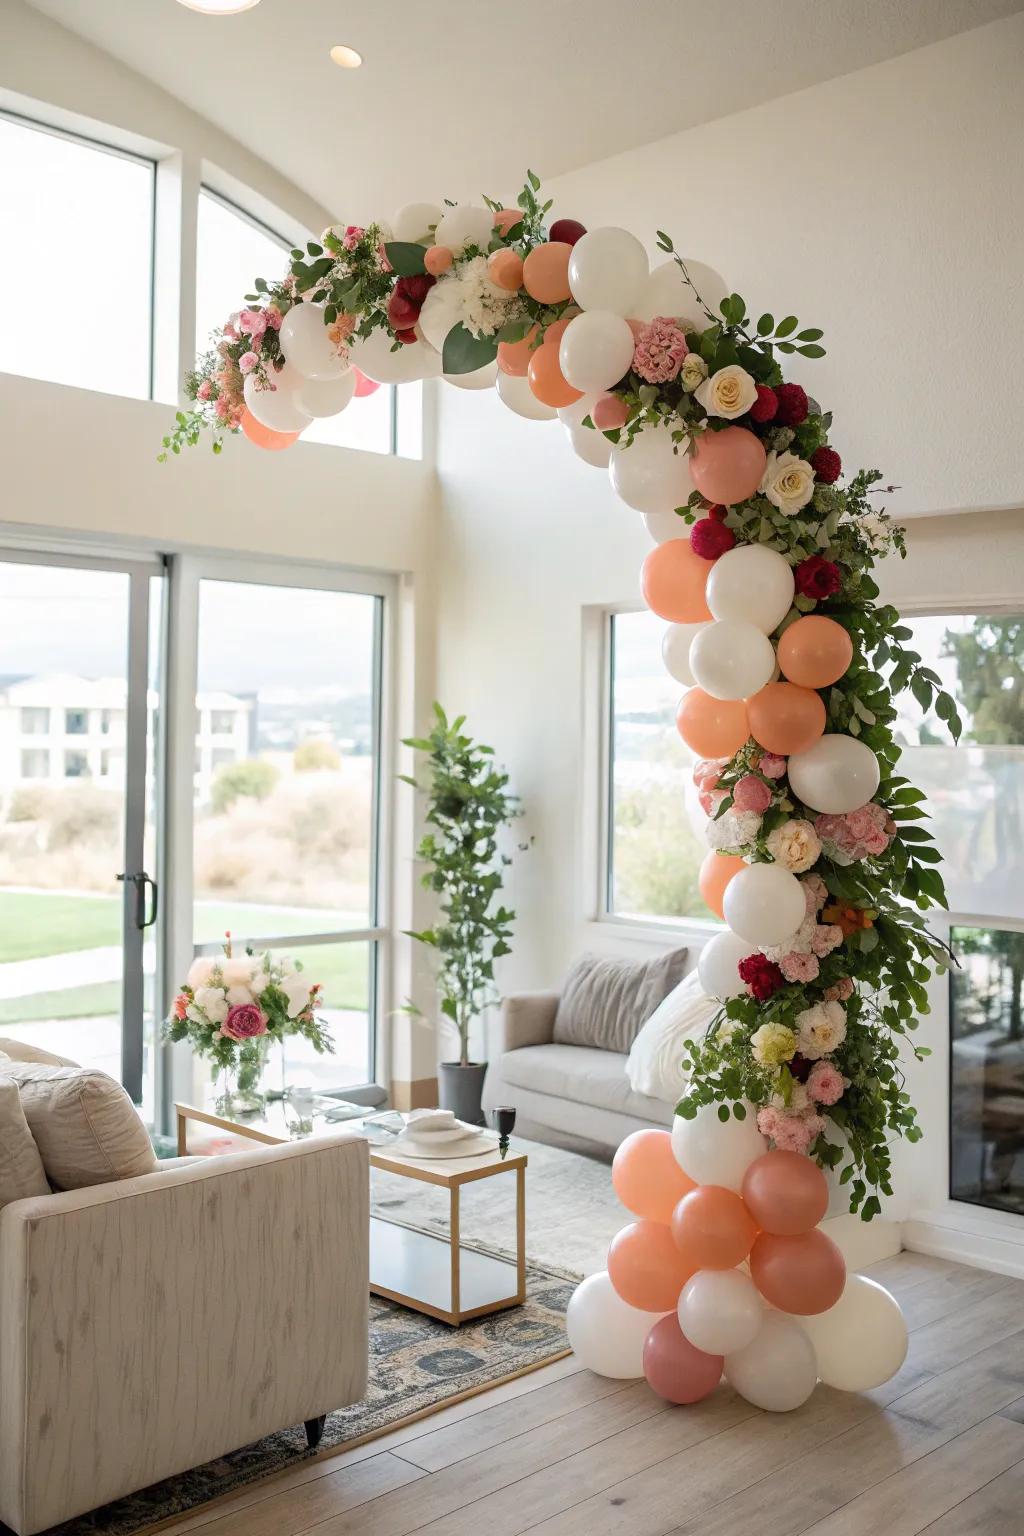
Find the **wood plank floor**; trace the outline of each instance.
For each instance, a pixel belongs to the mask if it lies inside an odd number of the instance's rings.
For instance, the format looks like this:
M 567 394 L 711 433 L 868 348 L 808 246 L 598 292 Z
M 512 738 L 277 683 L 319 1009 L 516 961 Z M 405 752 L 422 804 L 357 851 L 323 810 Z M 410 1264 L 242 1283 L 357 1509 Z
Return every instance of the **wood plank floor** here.
M 415 1536 L 682 1536 L 729 1536 L 753 1528 L 762 1536 L 918 1536 L 1004 1536 L 1024 1529 L 1024 1282 L 906 1251 L 869 1271 L 900 1299 L 912 1331 L 909 1358 L 897 1378 L 874 1392 L 854 1396 L 819 1387 L 808 1404 L 790 1415 L 767 1415 L 754 1410 L 725 1385 L 695 1408 L 669 1408 L 641 1383 L 607 1381 L 585 1372 L 572 1357 L 343 1454 L 305 1463 L 163 1529 L 170 1536 Z

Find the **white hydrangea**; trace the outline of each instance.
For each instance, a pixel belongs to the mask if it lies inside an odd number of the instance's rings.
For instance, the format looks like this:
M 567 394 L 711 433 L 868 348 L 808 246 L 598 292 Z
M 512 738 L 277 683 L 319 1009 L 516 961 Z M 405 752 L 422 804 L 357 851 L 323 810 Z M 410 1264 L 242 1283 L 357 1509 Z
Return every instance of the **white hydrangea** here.
M 729 811 L 717 819 L 709 820 L 705 829 L 706 838 L 710 847 L 719 851 L 744 848 L 754 845 L 761 826 L 761 816 L 754 812 L 742 812 Z

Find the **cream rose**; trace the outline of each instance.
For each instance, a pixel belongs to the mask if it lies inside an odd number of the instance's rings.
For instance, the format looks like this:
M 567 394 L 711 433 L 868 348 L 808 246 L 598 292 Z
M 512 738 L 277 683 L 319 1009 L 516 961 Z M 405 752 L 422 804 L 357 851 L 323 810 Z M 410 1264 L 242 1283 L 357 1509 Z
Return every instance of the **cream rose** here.
M 809 1060 L 818 1060 L 839 1048 L 846 1036 L 846 1013 L 838 1001 L 829 1001 L 814 1005 L 796 1016 L 797 1042 L 801 1054 Z
M 791 872 L 800 873 L 809 870 L 820 856 L 821 843 L 811 823 L 803 819 L 791 819 L 770 833 L 766 841 L 767 848 L 775 862 Z
M 195 993 L 195 1004 L 213 1024 L 220 1024 L 226 1018 L 228 1010 L 228 999 L 223 989 L 218 987 L 206 986 L 197 989 Z
M 756 383 L 746 370 L 738 365 L 729 365 L 719 370 L 694 391 L 695 397 L 704 408 L 708 415 L 733 420 L 745 414 L 757 400 Z
M 682 387 L 686 393 L 694 393 L 708 376 L 708 365 L 699 353 L 691 351 L 684 359 L 679 376 Z
M 787 451 L 783 453 L 773 452 L 768 454 L 765 472 L 759 489 L 775 507 L 787 515 L 792 515 L 808 504 L 814 493 L 814 470 L 808 462 Z

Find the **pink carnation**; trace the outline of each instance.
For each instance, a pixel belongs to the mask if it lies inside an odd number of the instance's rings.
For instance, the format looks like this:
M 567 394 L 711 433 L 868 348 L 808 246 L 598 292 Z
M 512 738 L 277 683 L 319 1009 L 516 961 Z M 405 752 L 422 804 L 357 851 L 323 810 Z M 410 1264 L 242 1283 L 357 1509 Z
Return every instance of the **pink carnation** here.
M 261 338 L 267 327 L 267 320 L 264 312 L 257 309 L 246 309 L 239 315 L 239 329 L 242 334 Z
M 836 924 L 817 925 L 811 936 L 812 953 L 820 958 L 824 958 L 843 943 L 844 936 L 842 928 Z
M 873 834 L 880 823 L 881 817 L 877 823 L 872 813 L 874 808 L 869 804 L 848 813 L 845 819 L 848 830 L 856 839 L 861 840 L 865 839 Z
M 769 1105 L 759 1109 L 757 1117 L 757 1126 L 762 1135 L 774 1140 L 781 1118 L 778 1111 L 774 1106 Z
M 276 331 L 280 330 L 283 318 L 281 311 L 274 305 L 270 305 L 264 312 L 268 328 Z
M 239 369 L 244 374 L 250 373 L 259 365 L 259 355 L 254 351 L 250 350 L 243 354 L 239 360 Z
M 757 765 L 761 773 L 768 777 L 773 779 L 782 777 L 786 770 L 786 758 L 775 754 L 763 754 Z
M 200 384 L 197 390 L 197 398 L 204 400 L 208 400 L 212 397 L 213 387 L 211 380 L 205 378 Z
M 806 1153 L 818 1132 L 813 1127 L 813 1122 L 821 1117 L 814 1116 L 799 1116 L 786 1114 L 778 1116 L 777 1124 L 771 1135 L 777 1149 Z
M 818 961 L 813 954 L 809 955 L 793 952 L 782 957 L 778 963 L 785 978 L 788 982 L 799 983 L 806 983 L 815 980 L 819 973 L 819 966 Z
M 809 1097 L 815 1102 L 827 1105 L 834 1105 L 842 1097 L 845 1087 L 844 1077 L 833 1064 L 824 1060 L 819 1060 L 813 1067 L 809 1075 L 805 1086 Z
M 662 383 L 675 379 L 689 350 L 684 334 L 673 319 L 659 316 L 642 327 L 637 335 L 632 364 L 633 370 L 648 383 Z
M 767 785 L 754 775 L 747 775 L 737 782 L 733 791 L 734 806 L 739 810 L 762 814 L 771 803 L 772 795 Z

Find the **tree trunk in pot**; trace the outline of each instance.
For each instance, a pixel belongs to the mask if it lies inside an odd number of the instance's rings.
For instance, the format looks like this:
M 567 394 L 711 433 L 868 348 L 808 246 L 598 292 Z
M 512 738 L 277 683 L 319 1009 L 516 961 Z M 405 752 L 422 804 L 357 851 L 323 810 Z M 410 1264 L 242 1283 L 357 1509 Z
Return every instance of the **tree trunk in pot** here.
M 487 1063 L 473 1063 L 441 1062 L 438 1067 L 439 1079 L 439 1103 L 441 1108 L 451 1110 L 458 1119 L 474 1125 L 485 1125 L 481 1104 L 483 1085 L 487 1067 Z

